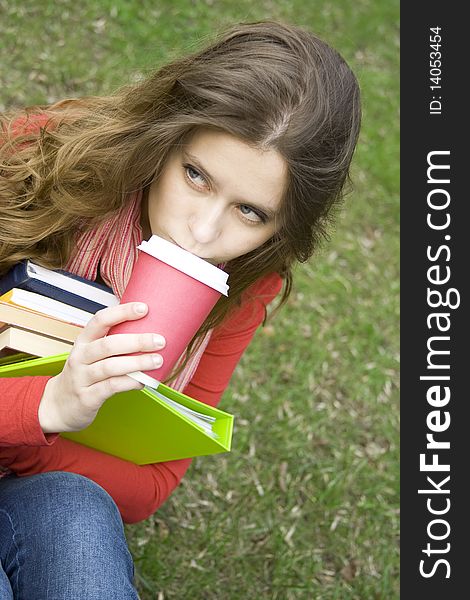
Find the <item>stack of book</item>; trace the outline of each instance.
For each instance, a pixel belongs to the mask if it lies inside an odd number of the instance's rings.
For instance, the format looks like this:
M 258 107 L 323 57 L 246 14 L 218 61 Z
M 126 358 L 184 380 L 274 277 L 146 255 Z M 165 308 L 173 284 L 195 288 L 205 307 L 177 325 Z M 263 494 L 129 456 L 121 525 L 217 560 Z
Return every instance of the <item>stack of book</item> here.
M 25 260 L 12 268 L 0 281 L 0 377 L 53 376 L 61 372 L 75 339 L 96 311 L 120 303 L 111 289 L 63 271 L 53 271 Z M 140 373 L 146 383 L 145 389 L 115 394 L 103 404 L 92 424 L 81 431 L 60 434 L 65 438 L 138 464 L 145 464 L 230 451 L 233 426 L 233 415 L 200 402 Z
M 0 281 L 0 364 L 5 364 L 33 356 L 44 357 L 68 352 L 79 333 L 97 310 L 118 304 L 119 300 L 109 288 L 63 271 L 53 271 L 37 265 L 30 261 L 23 261 L 12 268 Z

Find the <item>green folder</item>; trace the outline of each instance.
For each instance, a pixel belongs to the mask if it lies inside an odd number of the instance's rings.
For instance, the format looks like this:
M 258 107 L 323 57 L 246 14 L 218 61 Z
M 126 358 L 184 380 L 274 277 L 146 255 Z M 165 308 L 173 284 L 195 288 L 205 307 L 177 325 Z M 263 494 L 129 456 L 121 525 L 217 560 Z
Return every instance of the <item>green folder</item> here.
M 174 408 L 169 406 L 148 388 L 116 394 L 104 402 L 92 424 L 80 432 L 61 433 L 62 437 L 133 462 L 139 465 L 219 453 L 230 451 L 233 426 L 233 415 L 200 402 L 172 389 L 161 383 L 158 388 L 158 392 L 183 406 L 198 412 L 216 418 L 211 429 L 218 437 L 212 438 L 204 429 Z M 68 354 L 63 354 L 48 357 L 33 359 L 9 365 L 0 366 L 0 377 L 12 377 L 50 375 L 56 375 L 61 372 Z

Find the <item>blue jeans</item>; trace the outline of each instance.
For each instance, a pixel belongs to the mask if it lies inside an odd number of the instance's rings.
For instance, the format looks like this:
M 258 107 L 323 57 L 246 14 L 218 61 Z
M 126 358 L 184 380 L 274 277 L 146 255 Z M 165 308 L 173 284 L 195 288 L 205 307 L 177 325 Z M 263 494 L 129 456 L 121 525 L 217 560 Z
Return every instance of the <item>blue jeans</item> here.
M 0 480 L 0 600 L 136 600 L 138 596 L 133 585 L 133 562 L 127 546 L 120 514 L 114 502 L 105 490 L 86 477 L 66 472 L 52 472 L 24 477 L 9 476 Z

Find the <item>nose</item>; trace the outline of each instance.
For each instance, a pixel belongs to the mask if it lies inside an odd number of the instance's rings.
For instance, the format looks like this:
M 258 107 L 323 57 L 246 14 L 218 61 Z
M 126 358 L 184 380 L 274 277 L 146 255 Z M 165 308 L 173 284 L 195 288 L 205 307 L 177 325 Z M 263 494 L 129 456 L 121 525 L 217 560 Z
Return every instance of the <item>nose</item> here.
M 199 244 L 207 244 L 215 241 L 219 237 L 221 232 L 223 215 L 221 207 L 214 203 L 209 208 L 205 203 L 201 203 L 205 206 L 201 206 L 198 211 L 192 215 L 189 224 L 190 230 L 195 242 Z

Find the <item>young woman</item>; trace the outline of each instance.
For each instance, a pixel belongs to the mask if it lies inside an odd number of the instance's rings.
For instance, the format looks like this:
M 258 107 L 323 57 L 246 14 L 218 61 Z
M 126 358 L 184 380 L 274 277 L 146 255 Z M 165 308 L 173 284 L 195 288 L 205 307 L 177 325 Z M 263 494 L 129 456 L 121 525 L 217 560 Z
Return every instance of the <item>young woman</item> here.
M 170 379 L 170 385 L 208 404 L 217 405 L 241 356 L 266 314 L 266 307 L 278 294 L 282 305 L 290 293 L 293 263 L 307 260 L 315 250 L 342 195 L 358 135 L 360 120 L 359 89 L 354 75 L 336 51 L 307 31 L 274 22 L 237 25 L 204 50 L 169 64 L 144 81 L 110 96 L 72 100 L 3 116 L 0 155 L 0 276 L 18 261 L 29 258 L 45 266 L 64 269 L 107 284 L 121 297 L 137 256 L 136 245 L 154 233 L 229 271 L 230 295 L 220 300 L 195 336 Z M 78 430 L 90 424 L 103 402 L 116 392 L 143 387 L 126 374 L 155 367 L 165 340 L 157 333 L 105 336 L 113 324 L 144 316 L 147 306 L 131 303 L 99 311 L 79 336 L 60 376 L 0 379 L 0 462 L 4 475 L 0 482 L 0 590 L 5 598 L 135 598 L 131 562 L 121 522 L 133 523 L 151 515 L 176 487 L 190 464 L 190 459 L 138 466 L 58 437 L 58 432 Z

